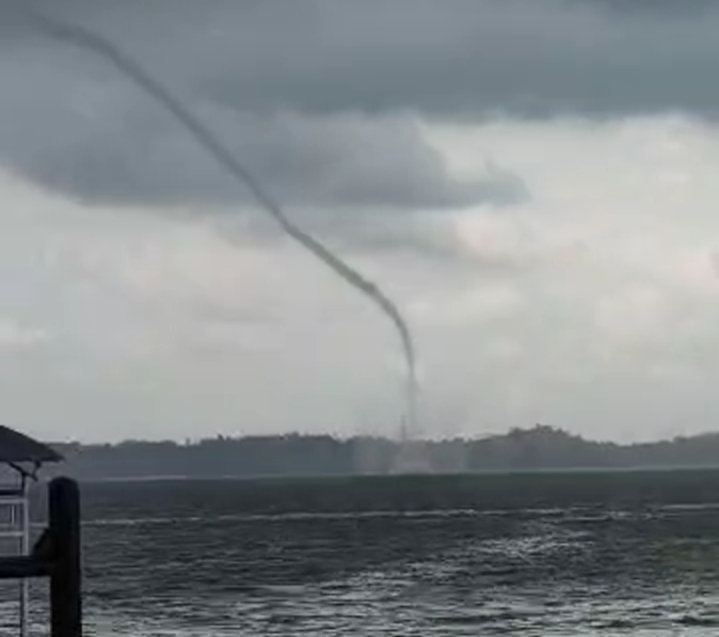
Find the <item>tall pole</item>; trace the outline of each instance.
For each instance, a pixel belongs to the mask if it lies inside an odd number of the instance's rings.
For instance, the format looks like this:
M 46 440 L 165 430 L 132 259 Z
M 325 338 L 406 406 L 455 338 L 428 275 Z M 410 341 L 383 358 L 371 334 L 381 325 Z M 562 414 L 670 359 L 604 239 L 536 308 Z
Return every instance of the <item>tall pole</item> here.
M 21 526 L 20 545 L 20 554 L 24 556 L 29 555 L 30 549 L 30 521 L 29 482 L 26 475 L 21 474 L 21 492 L 20 501 L 21 517 L 20 522 Z M 20 637 L 27 637 L 28 633 L 29 613 L 29 583 L 27 577 L 20 580 Z
M 49 511 L 50 533 L 55 554 L 55 561 L 52 569 L 50 587 L 51 637 L 82 637 L 81 569 L 80 552 L 80 502 L 79 489 L 76 482 L 67 478 L 56 478 L 49 484 Z

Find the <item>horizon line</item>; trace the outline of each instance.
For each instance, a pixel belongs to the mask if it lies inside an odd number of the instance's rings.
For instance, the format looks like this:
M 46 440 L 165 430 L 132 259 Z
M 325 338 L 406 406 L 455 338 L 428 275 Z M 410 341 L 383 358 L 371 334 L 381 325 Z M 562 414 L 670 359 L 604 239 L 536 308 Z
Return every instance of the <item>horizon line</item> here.
M 512 427 L 502 432 L 490 432 L 482 434 L 446 436 L 442 435 L 417 437 L 404 441 L 389 434 L 355 432 L 348 434 L 339 434 L 335 432 L 288 431 L 271 433 L 231 434 L 216 433 L 198 437 L 185 437 L 181 439 L 169 438 L 134 438 L 130 437 L 116 440 L 94 441 L 70 440 L 44 440 L 45 444 L 53 446 L 109 446 L 114 447 L 131 444 L 173 444 L 180 447 L 196 446 L 203 443 L 220 441 L 229 442 L 236 442 L 244 440 L 296 438 L 313 439 L 328 438 L 336 442 L 344 443 L 356 440 L 378 440 L 398 445 L 409 444 L 438 444 L 454 442 L 472 443 L 485 441 L 495 438 L 508 438 L 514 435 L 535 433 L 540 431 L 561 435 L 591 444 L 627 447 L 677 442 L 683 440 L 690 440 L 719 435 L 719 430 L 709 430 L 693 434 L 677 434 L 673 436 L 623 442 L 619 440 L 591 438 L 564 428 L 541 424 L 530 427 Z

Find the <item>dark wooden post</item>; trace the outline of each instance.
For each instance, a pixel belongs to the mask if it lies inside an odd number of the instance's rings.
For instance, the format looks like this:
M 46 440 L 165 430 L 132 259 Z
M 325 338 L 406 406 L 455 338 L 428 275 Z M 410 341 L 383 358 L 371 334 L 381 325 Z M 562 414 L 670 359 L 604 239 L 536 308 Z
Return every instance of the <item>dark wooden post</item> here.
M 51 637 L 82 637 L 81 582 L 80 515 L 80 497 L 77 482 L 63 477 L 52 480 L 49 486 L 49 529 L 52 540 L 54 556 L 53 564 L 50 575 L 50 597 Z

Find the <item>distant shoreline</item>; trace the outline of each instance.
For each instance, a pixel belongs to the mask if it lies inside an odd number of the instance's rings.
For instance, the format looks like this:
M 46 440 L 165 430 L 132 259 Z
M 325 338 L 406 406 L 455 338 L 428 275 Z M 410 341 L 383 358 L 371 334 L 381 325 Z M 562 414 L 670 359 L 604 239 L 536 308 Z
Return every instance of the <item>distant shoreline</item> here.
M 467 474 L 548 473 L 586 473 L 597 472 L 719 470 L 719 433 L 656 442 L 624 445 L 607 442 L 593 442 L 552 427 L 538 425 L 532 428 L 480 439 L 459 439 L 431 441 L 413 441 L 404 445 L 386 438 L 360 437 L 337 439 L 330 436 L 297 435 L 232 438 L 219 437 L 189 444 L 130 441 L 113 445 L 53 444 L 67 460 L 50 472 L 61 472 L 85 481 L 176 480 L 305 477 L 347 477 L 356 475 Z

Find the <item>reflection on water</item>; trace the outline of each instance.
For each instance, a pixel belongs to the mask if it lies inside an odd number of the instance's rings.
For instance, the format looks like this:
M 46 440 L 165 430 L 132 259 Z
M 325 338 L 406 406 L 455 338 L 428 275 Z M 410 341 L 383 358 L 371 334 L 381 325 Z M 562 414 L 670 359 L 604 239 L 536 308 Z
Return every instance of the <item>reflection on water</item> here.
M 83 490 L 85 506 L 86 615 L 89 632 L 100 635 L 475 635 L 479 634 L 566 635 L 709 635 L 719 629 L 719 472 L 692 473 L 482 477 L 410 479 L 405 477 L 333 481 L 189 482 L 86 485 Z M 9 603 L 0 608 L 6 630 L 12 609 Z

